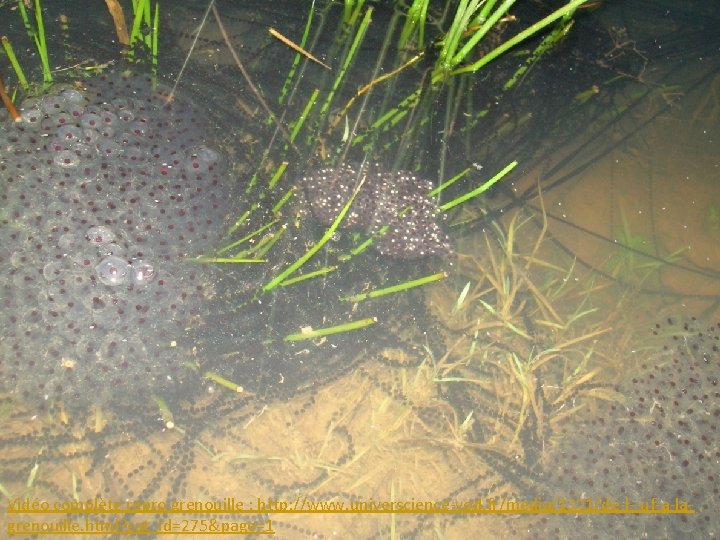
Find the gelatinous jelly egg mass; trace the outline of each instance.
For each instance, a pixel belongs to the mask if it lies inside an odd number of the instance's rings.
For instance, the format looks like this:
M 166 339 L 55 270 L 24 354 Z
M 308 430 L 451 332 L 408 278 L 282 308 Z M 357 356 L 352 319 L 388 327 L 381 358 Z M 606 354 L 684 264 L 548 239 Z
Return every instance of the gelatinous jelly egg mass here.
M 148 78 L 107 75 L 83 82 L 84 89 L 57 85 L 47 96 L 22 102 L 23 123 L 4 121 L 0 129 L 0 339 L 0 387 L 31 403 L 61 400 L 69 407 L 91 404 L 123 404 L 154 391 L 166 395 L 187 390 L 187 371 L 169 345 L 209 312 L 207 298 L 212 282 L 212 269 L 182 263 L 183 258 L 204 253 L 222 233 L 229 195 L 221 151 L 210 146 L 205 117 L 179 96 L 168 104 L 165 92 L 152 89 Z
M 331 224 L 351 197 L 360 178 L 365 179 L 342 224 L 345 228 L 357 228 L 377 235 L 374 245 L 382 255 L 399 259 L 412 259 L 434 254 L 445 254 L 451 251 L 449 240 L 438 223 L 437 210 L 434 202 L 428 195 L 433 188 L 431 181 L 420 179 L 408 171 L 389 172 L 377 164 L 369 164 L 363 170 L 347 165 L 332 168 L 328 167 L 310 171 L 303 179 L 305 193 L 315 218 L 325 225 Z M 377 233 L 387 225 L 384 235 Z

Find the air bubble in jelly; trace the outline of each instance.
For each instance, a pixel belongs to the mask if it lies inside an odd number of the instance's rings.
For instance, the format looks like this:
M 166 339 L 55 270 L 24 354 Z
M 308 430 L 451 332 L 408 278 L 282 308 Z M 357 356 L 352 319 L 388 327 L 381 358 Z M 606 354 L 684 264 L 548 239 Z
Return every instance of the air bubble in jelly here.
M 119 156 L 122 150 L 121 146 L 117 143 L 111 140 L 107 140 L 103 139 L 97 144 L 97 148 L 101 156 L 110 157 L 115 157 Z
M 99 264 L 95 267 L 95 271 L 98 278 L 103 284 L 110 286 L 118 286 L 127 283 L 130 274 L 128 263 L 122 258 L 114 256 L 108 256 L 101 260 Z
M 119 110 L 117 115 L 120 121 L 127 123 L 131 122 L 134 120 L 135 116 L 133 112 L 129 110 L 125 109 L 126 110 Z
M 189 152 L 185 164 L 186 168 L 189 172 L 204 173 L 215 168 L 220 163 L 220 154 L 211 148 L 205 146 L 201 146 Z
M 98 246 L 97 252 L 100 257 L 104 257 L 112 255 L 119 257 L 125 256 L 125 249 L 120 245 L 114 242 L 108 242 L 110 243 L 105 243 Z
M 130 264 L 131 281 L 137 285 L 143 285 L 150 282 L 155 278 L 157 273 L 152 265 L 142 260 L 135 260 Z
M 78 238 L 75 234 L 69 233 L 64 233 L 58 240 L 58 245 L 61 249 L 69 251 L 73 251 L 78 249 L 82 246 Z

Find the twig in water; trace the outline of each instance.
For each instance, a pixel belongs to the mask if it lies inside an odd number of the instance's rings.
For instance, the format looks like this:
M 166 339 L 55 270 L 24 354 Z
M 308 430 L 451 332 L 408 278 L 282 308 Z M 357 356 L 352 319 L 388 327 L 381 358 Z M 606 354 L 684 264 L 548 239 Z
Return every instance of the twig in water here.
M 221 33 L 226 44 L 231 54 L 247 83 L 258 100 L 280 130 L 283 134 L 287 142 L 298 155 L 302 155 L 294 143 L 287 129 L 279 120 L 275 114 L 270 108 L 260 92 L 253 82 L 249 74 L 242 63 L 237 52 L 230 39 L 221 20 L 220 15 L 216 7 L 213 2 L 211 7 Z
M 318 59 L 306 50 L 293 42 L 289 39 L 273 28 L 269 26 L 268 30 L 270 34 L 294 50 L 327 69 L 329 70 L 333 69 L 331 67 Z
M 9 112 L 11 116 L 15 122 L 22 122 L 22 117 L 13 103 L 10 97 L 6 92 L 4 81 L 1 74 L 0 77 L 0 98 Z

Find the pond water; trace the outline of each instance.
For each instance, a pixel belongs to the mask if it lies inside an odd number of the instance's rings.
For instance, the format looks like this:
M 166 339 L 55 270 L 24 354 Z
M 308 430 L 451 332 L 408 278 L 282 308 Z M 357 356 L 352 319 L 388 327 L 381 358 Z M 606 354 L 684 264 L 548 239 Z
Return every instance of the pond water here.
M 138 534 L 268 532 L 287 538 L 578 537 L 717 536 L 720 379 L 720 217 L 720 54 L 715 11 L 703 3 L 618 2 L 585 6 L 542 55 L 540 38 L 524 42 L 474 73 L 443 78 L 436 66 L 453 10 L 431 4 L 425 34 L 398 48 L 406 18 L 385 2 L 350 8 L 323 3 L 181 2 L 160 5 L 158 67 L 152 69 L 152 13 L 137 26 L 144 45 L 124 54 L 107 8 L 45 3 L 43 11 L 55 84 L 22 91 L 6 56 L 0 56 L 0 71 L 23 116 L 20 123 L 1 113 L 0 346 L 2 524 L 53 522 L 80 536 L 87 512 L 97 528 L 118 516 Z M 462 63 L 478 60 L 551 11 L 541 4 L 520 2 Z M 0 2 L 2 25 L 31 81 L 42 81 L 41 62 L 14 3 Z M 507 175 L 480 196 L 473 193 L 502 170 Z M 299 54 L 286 41 L 301 45 L 314 59 Z

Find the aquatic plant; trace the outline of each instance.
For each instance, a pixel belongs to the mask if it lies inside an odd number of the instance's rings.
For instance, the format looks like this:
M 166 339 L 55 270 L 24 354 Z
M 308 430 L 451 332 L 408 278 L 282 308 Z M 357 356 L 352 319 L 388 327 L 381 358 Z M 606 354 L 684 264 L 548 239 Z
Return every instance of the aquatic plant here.
M 449 343 L 453 344 L 444 357 L 434 363 L 436 371 L 435 381 L 453 392 L 467 393 L 469 401 L 480 407 L 477 414 L 494 414 L 513 428 L 506 433 L 503 443 L 508 454 L 530 451 L 528 445 L 543 444 L 558 424 L 586 406 L 584 400 L 605 399 L 614 401 L 622 398 L 611 389 L 598 384 L 598 377 L 608 366 L 599 357 L 597 338 L 611 332 L 608 320 L 594 319 L 599 310 L 593 306 L 592 294 L 597 291 L 591 283 L 584 291 L 573 277 L 574 265 L 565 268 L 538 256 L 545 241 L 546 223 L 539 230 L 535 239 L 524 239 L 528 252 L 519 251 L 520 234 L 531 225 L 530 217 L 518 212 L 508 219 L 506 229 L 495 223 L 495 234 L 484 233 L 484 255 L 461 255 L 456 283 L 467 281 L 459 295 L 452 295 L 452 284 L 447 281 L 430 296 L 430 306 L 447 329 Z
M 480 484 L 499 496 L 530 489 L 537 476 L 514 457 L 519 449 L 530 463 L 540 440 L 545 441 L 556 426 L 577 411 L 569 403 L 618 398 L 603 386 L 593 386 L 599 377 L 596 352 L 588 343 L 606 330 L 601 321 L 592 321 L 591 330 L 578 326 L 594 312 L 580 299 L 568 315 L 552 303 L 585 293 L 567 285 L 572 271 L 540 259 L 535 248 L 527 256 L 515 247 L 523 216 L 514 213 L 507 229 L 497 222 L 483 238 L 488 258 L 477 260 L 460 253 L 457 272 L 437 271 L 438 259 L 412 269 L 378 263 L 371 246 L 381 230 L 347 233 L 344 243 L 334 238 L 348 223 L 362 193 L 362 174 L 326 224 L 313 221 L 291 143 L 311 140 L 298 146 L 310 155 L 315 147 L 314 135 L 326 133 L 330 115 L 312 116 L 327 103 L 331 112 L 343 82 L 309 94 L 280 144 L 280 157 L 266 150 L 243 185 L 246 206 L 223 215 L 226 235 L 222 242 L 200 241 L 204 255 L 182 260 L 183 272 L 217 271 L 230 281 L 226 288 L 203 289 L 208 302 L 223 292 L 233 305 L 211 324 L 216 334 L 238 336 L 237 351 L 213 347 L 214 333 L 205 340 L 182 342 L 183 332 L 169 335 L 160 354 L 182 355 L 181 380 L 204 392 L 169 400 L 163 391 L 135 407 L 133 416 L 98 406 L 86 416 L 60 404 L 29 425 L 20 424 L 33 411 L 15 400 L 4 401 L 8 433 L 24 429 L 28 436 L 7 435 L 2 444 L 14 450 L 3 459 L 0 479 L 7 494 L 20 495 L 25 489 L 45 498 L 62 494 L 76 500 L 96 495 L 146 499 L 193 495 L 198 485 L 211 494 L 219 493 L 224 478 L 243 478 L 243 489 L 270 496 L 302 490 L 319 497 L 347 495 L 398 497 L 420 492 L 475 496 Z M 443 198 L 439 210 L 483 214 L 483 210 L 466 205 L 514 168 L 514 161 L 479 180 L 471 167 L 422 196 Z M 351 66 L 371 13 L 360 3 L 347 11 L 348 31 L 343 65 Z M 417 301 L 424 287 L 439 287 L 453 283 L 431 293 L 452 301 L 447 310 L 432 308 L 445 329 L 424 333 L 436 322 Z M 411 536 L 429 523 L 388 516 L 374 530 L 399 530 Z M 349 134 L 346 147 L 327 137 L 325 148 L 338 171 L 352 138 Z M 215 167 L 215 161 L 196 148 L 183 166 L 190 169 Z M 284 525 L 290 537 L 325 530 L 321 521 L 306 526 Z M 106 266 L 91 268 L 106 280 L 118 280 L 123 273 Z M 546 267 L 553 276 L 540 286 L 529 271 Z M 382 325 L 387 331 L 367 339 L 351 333 Z M 416 473 L 434 466 L 443 488 Z M 204 280 L 197 275 L 181 284 L 189 292 Z M 382 176 L 393 179 L 405 169 L 390 167 Z M 553 411 L 546 413 L 538 395 L 542 390 Z M 404 216 L 408 209 L 399 205 L 391 219 Z M 175 94 L 162 88 L 157 100 Z M 453 296 L 465 280 L 472 284 Z M 468 88 L 457 86 L 456 100 Z M 182 95 L 171 106 L 183 107 Z M 470 326 L 453 328 L 460 319 Z
M 657 250 L 661 248 L 651 240 L 643 235 L 633 233 L 623 209 L 621 209 L 620 214 L 622 226 L 616 233 L 615 251 L 604 264 L 604 268 L 612 278 L 617 280 L 624 285 L 640 288 L 644 285 L 650 285 L 656 287 L 660 285 L 660 271 L 669 264 L 675 263 L 681 260 L 681 253 L 686 249 L 682 248 L 664 256 L 658 255 Z
M 707 232 L 708 235 L 717 240 L 720 239 L 720 210 L 717 206 L 710 204 L 712 205 L 707 206 L 704 212 L 702 222 L 703 226 Z
M 31 21 L 28 15 L 24 2 L 19 1 L 17 5 L 28 35 L 34 41 L 42 66 L 43 79 L 44 89 L 53 83 L 53 79 L 49 63 L 48 52 L 48 47 L 46 41 L 45 32 L 41 4 L 40 0 L 35 0 L 34 4 L 35 18 L 35 26 Z M 17 63 L 13 63 L 14 68 Z

